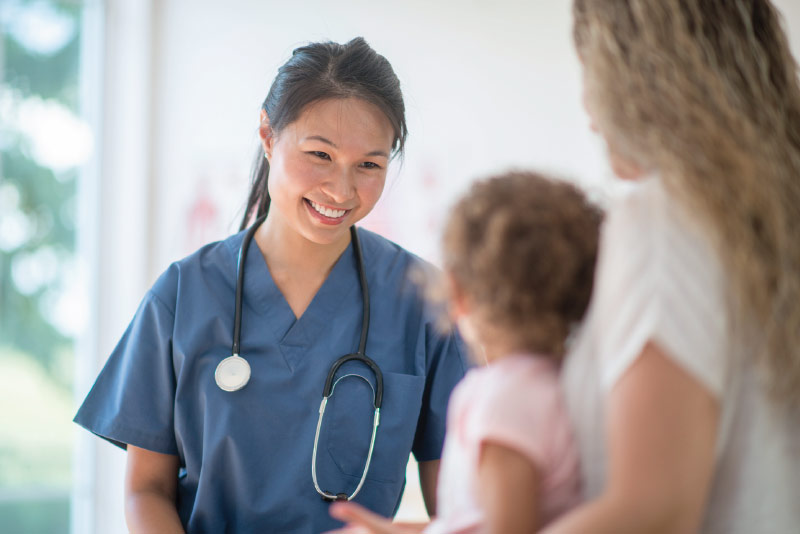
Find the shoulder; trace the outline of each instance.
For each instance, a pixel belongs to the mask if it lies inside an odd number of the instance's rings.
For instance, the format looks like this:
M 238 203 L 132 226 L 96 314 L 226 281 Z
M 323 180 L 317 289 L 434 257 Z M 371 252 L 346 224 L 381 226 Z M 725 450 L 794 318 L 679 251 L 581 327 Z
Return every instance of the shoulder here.
M 374 269 L 378 274 L 403 276 L 411 267 L 417 266 L 425 268 L 434 268 L 431 264 L 394 242 L 369 230 L 359 227 L 358 232 L 362 245 L 365 263 L 369 269 Z
M 639 292 L 651 297 L 675 286 L 700 289 L 697 293 L 689 292 L 698 298 L 705 298 L 719 289 L 723 274 L 718 254 L 709 229 L 683 200 L 675 197 L 659 179 L 652 178 L 636 187 L 628 194 L 612 204 L 602 229 L 596 279 L 596 294 L 600 299 L 629 297 Z
M 500 410 L 513 411 L 520 411 L 524 414 L 530 411 L 540 411 L 560 402 L 561 396 L 557 365 L 552 361 L 544 357 L 531 354 L 520 354 L 506 357 L 488 366 L 469 371 L 473 376 L 471 387 L 472 391 L 479 391 L 479 404 L 491 414 Z
M 476 441 L 492 440 L 523 453 L 536 463 L 549 466 L 549 459 L 559 454 L 555 443 L 570 446 L 571 439 L 566 409 L 558 380 L 558 369 L 555 363 L 545 358 L 528 354 L 507 357 L 479 370 L 470 371 L 465 380 L 467 395 L 462 391 L 469 426 L 469 435 Z
M 605 387 L 610 388 L 638 356 L 648 340 L 654 341 L 676 361 L 691 372 L 716 393 L 720 391 L 724 368 L 727 323 L 726 278 L 709 230 L 685 201 L 674 196 L 659 179 L 653 178 L 640 185 L 612 206 L 603 229 L 594 290 L 589 315 L 598 339 L 596 345 Z
M 424 304 L 424 300 L 419 282 L 424 274 L 428 274 L 439 271 L 433 265 L 394 242 L 366 229 L 359 228 L 359 235 L 362 245 L 364 260 L 371 288 L 375 288 L 375 294 L 393 295 L 399 298 L 417 300 Z
M 611 249 L 625 247 L 635 256 L 643 256 L 656 261 L 667 261 L 680 255 L 691 256 L 701 256 L 713 265 L 716 261 L 710 232 L 699 216 L 686 202 L 671 192 L 663 181 L 656 177 L 650 177 L 640 184 L 635 185 L 629 193 L 613 202 L 609 210 L 602 232 L 603 247 Z M 628 254 L 621 257 L 632 257 Z
M 612 249 L 623 246 L 634 247 L 634 251 L 640 251 L 644 252 L 643 248 L 649 248 L 653 243 L 654 234 L 664 226 L 664 216 L 667 200 L 666 193 L 657 178 L 649 178 L 645 183 L 633 185 L 631 190 L 621 197 L 612 202 L 608 210 L 601 232 L 601 249 Z
M 207 244 L 191 254 L 170 264 L 155 282 L 148 293 L 150 297 L 154 298 L 170 309 L 173 313 L 183 291 L 192 291 L 199 288 L 206 290 L 217 288 L 221 284 L 227 286 L 232 279 L 235 283 L 236 269 L 236 259 L 244 234 L 240 232 L 225 239 Z

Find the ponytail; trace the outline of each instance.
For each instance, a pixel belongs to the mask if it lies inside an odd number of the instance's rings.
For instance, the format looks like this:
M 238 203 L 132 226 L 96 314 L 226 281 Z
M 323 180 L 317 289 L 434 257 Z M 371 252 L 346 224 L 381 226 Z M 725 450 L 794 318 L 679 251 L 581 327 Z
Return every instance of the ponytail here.
M 270 203 L 268 187 L 269 163 L 265 156 L 261 147 L 259 146 L 253 163 L 251 185 L 246 207 L 239 229 L 240 232 L 245 229 L 251 221 L 258 218 L 267 213 Z

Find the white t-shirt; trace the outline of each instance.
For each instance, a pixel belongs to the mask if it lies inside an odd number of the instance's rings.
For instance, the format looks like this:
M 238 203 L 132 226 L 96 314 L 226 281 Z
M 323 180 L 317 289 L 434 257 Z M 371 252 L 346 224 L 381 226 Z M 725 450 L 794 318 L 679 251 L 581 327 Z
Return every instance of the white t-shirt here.
M 730 336 L 725 270 L 703 227 L 680 203 L 672 199 L 659 179 L 649 178 L 611 207 L 603 228 L 593 298 L 583 327 L 566 359 L 562 377 L 568 408 L 579 444 L 585 497 L 595 498 L 604 488 L 606 473 L 604 397 L 637 358 L 647 341 L 655 341 L 671 359 L 706 387 L 720 401 L 721 417 L 717 440 L 714 476 L 701 532 L 713 533 L 800 533 L 800 415 L 774 409 L 756 372 L 753 356 L 736 336 Z

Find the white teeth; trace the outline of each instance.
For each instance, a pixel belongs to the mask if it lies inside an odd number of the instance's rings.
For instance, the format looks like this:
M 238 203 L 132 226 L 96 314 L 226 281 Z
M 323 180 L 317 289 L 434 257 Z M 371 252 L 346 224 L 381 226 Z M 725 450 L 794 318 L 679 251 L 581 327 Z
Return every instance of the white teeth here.
M 308 201 L 316 211 L 321 214 L 327 217 L 332 218 L 339 218 L 343 216 L 348 210 L 339 210 L 328 208 L 316 203 L 312 200 Z

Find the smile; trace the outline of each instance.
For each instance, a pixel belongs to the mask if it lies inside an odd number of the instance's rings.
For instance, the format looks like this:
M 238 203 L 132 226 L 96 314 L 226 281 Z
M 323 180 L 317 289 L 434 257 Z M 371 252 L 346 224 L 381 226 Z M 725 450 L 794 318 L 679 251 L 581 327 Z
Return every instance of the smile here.
M 349 210 L 341 209 L 335 209 L 327 207 L 317 203 L 312 200 L 306 199 L 312 208 L 318 213 L 324 216 L 329 218 L 336 219 L 343 217 Z

